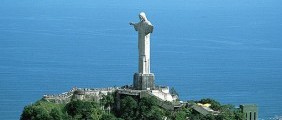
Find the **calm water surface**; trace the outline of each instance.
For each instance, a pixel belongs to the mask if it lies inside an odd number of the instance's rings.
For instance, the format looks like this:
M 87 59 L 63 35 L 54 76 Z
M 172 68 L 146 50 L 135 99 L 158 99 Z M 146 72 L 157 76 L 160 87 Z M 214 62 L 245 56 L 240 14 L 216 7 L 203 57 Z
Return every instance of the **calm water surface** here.
M 65 92 L 76 86 L 92 88 L 100 87 L 119 86 L 132 83 L 133 73 L 137 71 L 137 33 L 127 24 L 131 21 L 137 22 L 139 11 L 145 11 L 149 20 L 154 24 L 155 30 L 151 39 L 151 67 L 156 76 L 156 83 L 160 85 L 168 85 L 175 88 L 180 94 L 182 100 L 199 99 L 209 97 L 213 98 L 225 104 L 257 103 L 259 107 L 259 118 L 266 119 L 277 116 L 282 116 L 282 73 L 282 43 L 281 39 L 282 23 L 282 2 L 278 0 L 247 0 L 243 1 L 231 0 L 224 1 L 220 0 L 209 1 L 203 0 L 190 0 L 168 1 L 155 0 L 135 1 L 127 0 L 119 1 L 115 0 L 103 1 L 86 0 L 82 1 L 66 0 L 53 0 L 45 1 L 27 0 L 23 1 L 11 0 L 1 0 L 0 5 L 0 108 L 0 120 L 14 120 L 19 118 L 24 106 L 36 101 L 41 98 L 43 94 L 55 94 Z

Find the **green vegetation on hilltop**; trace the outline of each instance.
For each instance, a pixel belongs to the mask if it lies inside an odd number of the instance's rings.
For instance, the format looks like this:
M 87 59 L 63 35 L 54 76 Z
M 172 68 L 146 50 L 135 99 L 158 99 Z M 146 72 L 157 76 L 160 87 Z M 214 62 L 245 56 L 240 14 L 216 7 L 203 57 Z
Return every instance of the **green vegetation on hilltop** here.
M 243 120 L 245 119 L 243 114 L 240 109 L 234 107 L 236 106 L 228 104 L 226 105 L 221 105 L 219 102 L 209 98 L 205 98 L 198 101 L 190 101 L 191 104 L 199 103 L 206 104 L 206 103 L 211 104 L 210 108 L 216 111 L 219 111 L 219 114 L 217 115 L 213 115 L 209 114 L 205 116 L 195 111 L 190 108 L 188 108 L 191 112 L 189 116 L 190 119 L 193 120 Z
M 162 108 L 158 106 L 156 98 L 152 97 L 146 97 L 139 99 L 134 97 L 128 96 L 123 96 L 119 102 L 120 106 L 119 110 L 116 105 L 117 100 L 114 94 L 110 94 L 103 96 L 99 103 L 92 101 L 74 100 L 68 103 L 64 104 L 58 104 L 41 100 L 33 104 L 26 106 L 23 111 L 21 116 L 21 120 L 161 120 L 165 119 L 172 120 L 219 120 L 243 120 L 243 114 L 237 109 L 231 105 L 222 105 L 218 102 L 214 100 L 210 99 L 203 99 L 199 101 L 190 101 L 185 105 L 178 109 L 174 111 L 169 111 Z M 210 103 L 212 108 L 221 112 L 217 115 L 213 115 L 209 114 L 207 115 L 203 115 L 194 110 L 191 106 L 195 105 L 197 103 Z
M 97 103 L 93 101 L 82 101 L 78 100 L 69 102 L 71 103 L 63 104 L 57 104 L 41 100 L 31 105 L 26 106 L 24 109 L 20 119 L 23 120 L 82 120 L 80 119 L 87 120 L 112 120 L 108 118 L 116 118 L 110 113 L 106 113 L 102 110 L 100 105 Z
M 68 116 L 62 113 L 64 112 L 62 112 L 65 105 L 63 104 L 55 104 L 53 103 L 40 100 L 35 103 L 31 105 L 25 106 L 23 112 L 21 116 L 21 120 L 48 120 L 52 119 L 56 120 L 65 119 L 65 116 Z
M 121 106 L 120 110 L 117 115 L 117 116 L 127 120 L 162 120 L 167 114 L 169 112 L 157 106 L 157 104 L 155 98 L 141 98 L 139 102 L 136 101 L 136 100 L 129 96 L 127 96 L 121 100 Z

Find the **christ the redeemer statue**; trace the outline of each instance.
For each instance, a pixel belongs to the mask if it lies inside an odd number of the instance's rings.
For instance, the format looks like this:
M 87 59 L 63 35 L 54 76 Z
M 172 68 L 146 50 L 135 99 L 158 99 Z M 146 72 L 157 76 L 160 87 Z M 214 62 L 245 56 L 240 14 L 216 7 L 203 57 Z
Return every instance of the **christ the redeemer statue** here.
M 153 26 L 150 22 L 146 17 L 145 13 L 143 12 L 142 12 L 139 14 L 140 22 L 136 23 L 130 23 L 131 26 L 132 24 L 137 32 L 138 30 L 138 42 L 139 60 L 139 73 L 143 73 L 145 74 L 150 73 L 150 33 L 154 32 L 153 31 Z
M 134 84 L 133 84 L 135 89 L 139 89 L 143 90 L 152 89 L 154 88 L 154 74 L 152 73 L 150 73 L 150 33 L 154 32 L 153 31 L 153 26 L 147 18 L 144 12 L 141 12 L 139 15 L 140 22 L 136 23 L 134 23 L 130 22 L 130 25 L 133 25 L 136 31 L 138 31 L 138 44 L 139 60 L 138 73 L 135 73 L 134 78 Z

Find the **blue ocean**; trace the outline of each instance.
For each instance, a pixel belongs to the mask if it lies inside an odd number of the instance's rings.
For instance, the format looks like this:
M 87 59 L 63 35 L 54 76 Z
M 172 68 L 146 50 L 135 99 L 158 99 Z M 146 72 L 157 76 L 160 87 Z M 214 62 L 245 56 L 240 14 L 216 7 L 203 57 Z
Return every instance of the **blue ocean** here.
M 33 103 L 45 94 L 58 94 L 69 90 L 74 87 L 87 88 L 99 88 L 132 84 L 134 74 L 137 70 L 138 57 L 137 42 L 137 33 L 128 22 L 139 22 L 138 15 L 142 10 L 146 13 L 148 18 L 154 26 L 154 31 L 151 35 L 151 71 L 156 75 L 156 84 L 174 87 L 179 94 L 181 100 L 198 100 L 202 98 L 212 98 L 224 104 L 233 104 L 237 106 L 241 104 L 254 103 L 259 106 L 259 119 L 264 120 L 282 116 L 282 23 L 282 0 L 276 0 L 176 0 L 172 1 L 152 0 L 135 1 L 131 0 L 21 0 L 0 0 L 0 120 L 18 120 L 25 105 Z

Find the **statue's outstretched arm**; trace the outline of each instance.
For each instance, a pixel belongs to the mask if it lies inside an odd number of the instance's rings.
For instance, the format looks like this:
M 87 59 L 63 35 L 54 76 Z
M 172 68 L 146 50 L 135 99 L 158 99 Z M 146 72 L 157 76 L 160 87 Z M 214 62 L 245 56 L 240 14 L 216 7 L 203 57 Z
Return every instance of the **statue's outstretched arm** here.
M 132 22 L 128 23 L 131 25 L 135 25 L 136 24 Z
M 138 23 L 136 23 L 130 22 L 129 24 L 134 26 L 134 28 L 137 32 L 138 30 Z

